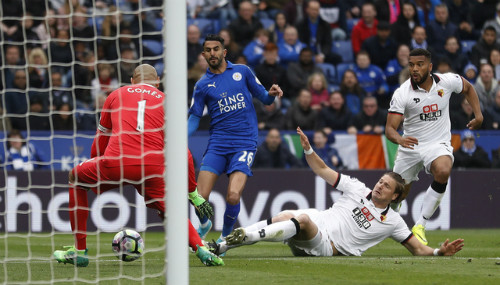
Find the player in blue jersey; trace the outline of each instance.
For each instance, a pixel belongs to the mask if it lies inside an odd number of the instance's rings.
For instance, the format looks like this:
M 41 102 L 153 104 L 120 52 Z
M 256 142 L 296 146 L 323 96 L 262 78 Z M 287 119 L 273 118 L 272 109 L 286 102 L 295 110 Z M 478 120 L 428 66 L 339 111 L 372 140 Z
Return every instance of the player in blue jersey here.
M 273 103 L 276 96 L 280 97 L 284 94 L 278 85 L 273 85 L 267 92 L 247 65 L 233 64 L 225 59 L 227 51 L 224 47 L 224 40 L 218 35 L 208 35 L 204 41 L 202 54 L 205 58 L 209 66 L 206 73 L 195 85 L 188 123 L 188 134 L 190 135 L 196 131 L 205 106 L 207 106 L 211 121 L 209 143 L 203 158 L 198 179 L 198 191 L 207 201 L 217 178 L 225 172 L 229 177 L 229 183 L 227 191 L 223 230 L 218 242 L 222 241 L 232 230 L 240 210 L 240 198 L 248 177 L 252 175 L 251 167 L 253 162 L 253 158 L 257 149 L 258 123 L 252 100 L 253 96 L 268 106 Z M 206 217 L 200 219 L 200 226 L 198 232 L 201 237 L 205 237 L 212 227 L 211 221 Z

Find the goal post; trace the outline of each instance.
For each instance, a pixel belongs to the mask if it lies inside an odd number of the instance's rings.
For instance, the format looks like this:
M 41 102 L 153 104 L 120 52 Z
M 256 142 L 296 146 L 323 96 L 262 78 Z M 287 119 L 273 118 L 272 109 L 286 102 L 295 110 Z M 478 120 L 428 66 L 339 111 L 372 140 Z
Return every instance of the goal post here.
M 167 188 L 166 203 L 167 207 L 166 232 L 166 276 L 167 284 L 188 284 L 189 280 L 187 239 L 188 241 L 187 218 L 188 220 L 187 187 L 187 126 L 186 98 L 187 90 L 187 71 L 186 8 L 181 1 L 166 1 L 164 10 L 166 31 L 164 39 L 165 51 L 164 61 L 166 66 L 165 73 L 166 98 L 165 102 L 166 118 L 166 167 L 167 171 L 166 182 Z
M 0 123 L 0 284 L 38 284 L 119 282 L 189 284 L 187 149 L 187 78 L 186 3 L 181 0 L 156 1 L 102 0 L 1 0 L 0 5 Z M 86 269 L 56 263 L 52 253 L 74 243 L 69 216 L 68 171 L 90 158 L 91 147 L 104 101 L 111 91 L 128 84 L 134 68 L 143 63 L 151 64 L 161 76 L 164 94 L 165 126 L 165 196 L 166 220 L 162 222 L 156 211 L 146 207 L 143 197 L 130 186 L 122 187 L 97 195 L 88 190 L 87 248 L 90 263 Z M 130 264 L 118 260 L 112 250 L 112 237 L 124 228 L 133 229 L 140 233 L 145 243 L 144 255 Z M 18 128 L 22 145 L 20 150 L 11 151 L 13 139 L 9 137 Z M 20 4 L 17 10 L 7 5 Z M 53 5 L 51 10 L 39 9 Z M 137 107 L 146 112 L 145 105 Z M 35 59 L 35 53 L 42 58 Z

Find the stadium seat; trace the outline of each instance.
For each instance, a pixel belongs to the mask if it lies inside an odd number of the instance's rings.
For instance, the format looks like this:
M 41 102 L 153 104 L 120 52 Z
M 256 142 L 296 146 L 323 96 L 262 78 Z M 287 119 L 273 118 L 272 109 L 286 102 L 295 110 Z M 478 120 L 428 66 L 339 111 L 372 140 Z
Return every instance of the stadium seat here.
M 161 55 L 163 52 L 163 46 L 162 42 L 154 40 L 143 40 L 142 43 L 143 43 L 143 47 L 147 48 L 149 51 L 155 55 Z
M 260 21 L 262 24 L 265 30 L 266 29 L 267 29 L 274 24 L 274 20 L 270 19 L 267 19 L 261 18 Z
M 155 21 L 155 27 L 157 31 L 161 31 L 163 27 L 163 18 L 156 18 Z
M 158 62 L 154 64 L 154 68 L 155 68 L 159 77 L 161 77 L 163 73 L 164 69 L 164 63 L 161 61 Z
M 462 40 L 461 42 L 460 40 L 461 48 L 463 50 L 461 50 L 463 54 L 469 54 L 472 49 L 472 48 L 477 42 L 478 41 L 470 40 Z
M 351 69 L 353 70 L 355 66 L 353 63 L 340 63 L 342 64 L 338 64 L 336 68 L 337 69 L 337 73 L 339 85 L 341 83 L 342 77 L 345 71 L 349 69 Z
M 104 19 L 104 17 L 101 17 L 98 16 L 94 17 L 89 17 L 87 20 L 89 26 L 93 27 L 94 25 L 94 18 L 95 20 L 95 26 L 97 34 L 98 35 L 102 35 L 102 26 Z
M 196 25 L 199 29 L 201 33 L 201 38 L 205 38 L 206 35 L 215 33 L 214 24 L 213 24 L 215 20 L 214 21 L 209 19 L 188 19 L 187 22 L 187 26 L 192 25 Z
M 343 63 L 353 63 L 354 61 L 354 56 L 352 46 L 352 44 L 350 40 L 346 40 L 344 41 L 334 41 L 332 45 L 332 52 L 339 54 L 343 59 Z
M 327 80 L 328 84 L 329 85 L 333 85 L 337 84 L 337 79 L 335 66 L 331 64 L 325 63 L 321 63 L 323 64 L 317 64 L 317 66 L 321 68 Z
M 359 19 L 355 18 L 350 18 L 352 19 L 347 19 L 347 35 L 349 39 L 350 37 L 350 36 L 352 32 L 354 26 L 358 23 Z

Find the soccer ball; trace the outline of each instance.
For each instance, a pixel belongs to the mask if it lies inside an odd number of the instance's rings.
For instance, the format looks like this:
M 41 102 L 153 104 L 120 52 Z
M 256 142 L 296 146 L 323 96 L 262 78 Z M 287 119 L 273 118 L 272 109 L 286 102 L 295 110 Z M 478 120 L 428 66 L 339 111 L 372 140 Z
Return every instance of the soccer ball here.
M 142 254 L 144 250 L 144 242 L 142 238 L 139 233 L 135 231 L 130 229 L 126 229 L 119 232 L 114 236 L 112 243 L 112 249 L 118 259 L 128 262 L 133 261 L 139 258 Z

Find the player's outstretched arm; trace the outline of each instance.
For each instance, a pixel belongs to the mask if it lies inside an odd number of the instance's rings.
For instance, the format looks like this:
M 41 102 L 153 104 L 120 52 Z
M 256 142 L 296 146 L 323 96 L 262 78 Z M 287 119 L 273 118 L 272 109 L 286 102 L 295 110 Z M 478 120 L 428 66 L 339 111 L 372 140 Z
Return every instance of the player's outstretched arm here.
M 439 256 L 453 256 L 463 248 L 464 244 L 464 239 L 458 239 L 451 242 L 450 243 L 448 238 L 440 247 L 435 249 L 425 245 L 419 242 L 416 238 L 412 237 L 407 242 L 403 244 L 413 255 L 418 256 L 430 256 L 434 255 Z
M 475 118 L 470 121 L 467 125 L 467 128 L 471 129 L 478 129 L 481 127 L 483 120 L 483 116 L 481 110 L 478 96 L 474 88 L 470 83 L 470 82 L 465 79 L 462 76 L 462 79 L 464 86 L 462 93 L 464 93 L 467 100 L 470 104 L 473 110 Z
M 335 171 L 327 166 L 321 158 L 313 151 L 311 146 L 307 137 L 299 127 L 297 127 L 297 132 L 300 137 L 301 144 L 305 152 L 306 160 L 309 165 L 314 173 L 321 177 L 331 185 L 333 185 L 336 183 L 339 174 Z M 308 155 L 307 153 L 311 151 Z

